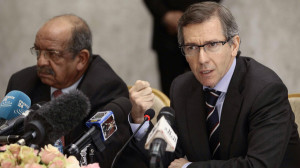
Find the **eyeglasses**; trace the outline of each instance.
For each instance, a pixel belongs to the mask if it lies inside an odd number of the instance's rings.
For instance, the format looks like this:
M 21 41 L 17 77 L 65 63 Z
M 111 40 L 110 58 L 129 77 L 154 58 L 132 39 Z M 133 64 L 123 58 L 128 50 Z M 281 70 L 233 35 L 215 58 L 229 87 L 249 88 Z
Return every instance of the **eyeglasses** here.
M 63 51 L 49 50 L 40 50 L 35 48 L 36 47 L 31 47 L 30 50 L 32 54 L 33 55 L 37 57 L 38 60 L 42 53 L 42 51 L 45 52 L 43 54 L 45 58 L 46 59 L 51 60 L 55 62 L 59 61 L 62 57 L 63 59 Z
M 199 54 L 201 46 L 207 54 L 211 54 L 216 52 L 220 50 L 220 48 L 228 42 L 231 38 L 227 39 L 229 40 L 224 41 L 220 41 L 212 42 L 202 45 L 181 45 L 180 47 L 183 55 L 186 56 L 190 57 L 191 56 L 197 56 Z

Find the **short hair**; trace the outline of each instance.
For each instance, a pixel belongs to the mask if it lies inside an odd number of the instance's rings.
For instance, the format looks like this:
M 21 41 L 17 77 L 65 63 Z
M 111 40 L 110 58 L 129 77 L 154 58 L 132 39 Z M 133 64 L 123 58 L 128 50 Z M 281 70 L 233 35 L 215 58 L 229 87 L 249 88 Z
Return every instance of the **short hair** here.
M 90 29 L 88 25 L 85 20 L 73 14 L 66 14 L 62 15 L 56 16 L 51 19 L 52 20 L 59 18 L 61 18 L 65 19 L 70 22 L 73 26 L 71 31 L 71 38 L 70 38 L 68 43 L 67 44 L 67 48 L 74 54 L 73 57 L 74 58 L 81 50 L 86 49 L 89 51 L 90 55 L 89 61 L 91 61 L 92 57 L 92 34 Z
M 203 2 L 201 3 L 197 3 L 190 6 L 184 13 L 180 19 L 178 25 L 178 41 L 179 45 L 184 45 L 183 30 L 184 27 L 190 24 L 193 24 L 202 23 L 208 20 L 213 16 L 217 16 L 220 20 L 223 31 L 223 33 L 227 40 L 239 34 L 238 26 L 232 14 L 227 8 L 222 5 L 215 2 Z M 232 41 L 229 43 L 232 44 Z

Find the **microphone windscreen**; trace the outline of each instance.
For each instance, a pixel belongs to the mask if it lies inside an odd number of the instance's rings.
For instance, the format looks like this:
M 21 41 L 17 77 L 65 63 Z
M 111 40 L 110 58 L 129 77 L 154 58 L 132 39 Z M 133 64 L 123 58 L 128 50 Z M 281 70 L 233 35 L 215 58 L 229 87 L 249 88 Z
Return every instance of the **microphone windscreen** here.
M 120 97 L 116 99 L 107 104 L 104 108 L 104 110 L 108 110 L 112 111 L 115 117 L 115 120 L 118 122 L 123 121 L 127 121 L 126 117 L 127 118 L 130 112 L 132 107 L 131 103 L 128 98 L 124 97 Z
M 148 120 L 152 120 L 155 115 L 155 111 L 151 108 L 147 110 L 146 109 L 145 116 L 147 115 L 151 118 Z
M 14 118 L 15 119 L 8 120 L 5 124 L 1 125 L 0 130 L 0 134 L 1 136 L 6 135 L 12 135 L 10 134 L 18 135 L 22 134 L 24 131 L 24 122 L 27 116 L 31 113 L 36 113 L 34 112 L 42 106 L 42 105 L 46 103 L 47 102 L 43 102 L 45 101 L 34 104 L 27 110 L 21 115 Z
M 45 128 L 46 134 L 46 139 L 47 143 L 52 143 L 62 136 L 68 133 L 78 125 L 88 114 L 90 110 L 90 104 L 89 100 L 82 92 L 78 90 L 74 90 L 57 97 L 57 98 L 52 100 L 44 105 L 34 113 L 30 113 L 25 123 L 25 131 L 26 129 L 26 123 L 33 120 L 39 120 Z
M 159 120 L 163 115 L 167 121 L 170 125 L 172 127 L 174 126 L 175 122 L 175 112 L 171 107 L 165 106 L 167 107 L 163 107 L 160 111 L 157 117 L 157 120 Z
M 8 120 L 10 120 L 20 115 L 27 110 L 28 110 L 31 105 L 31 101 L 29 97 L 24 93 L 20 91 L 14 90 L 10 92 L 9 92 L 3 99 L 0 105 L 0 118 Z

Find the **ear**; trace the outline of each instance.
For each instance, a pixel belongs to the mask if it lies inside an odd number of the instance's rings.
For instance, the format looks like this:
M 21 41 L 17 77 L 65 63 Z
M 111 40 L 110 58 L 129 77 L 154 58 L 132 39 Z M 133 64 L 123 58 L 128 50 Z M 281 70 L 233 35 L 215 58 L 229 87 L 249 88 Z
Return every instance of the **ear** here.
M 233 37 L 232 40 L 233 43 L 231 44 L 232 56 L 235 57 L 236 57 L 236 56 L 238 52 L 240 43 L 240 39 L 239 35 L 237 35 Z
M 89 52 L 87 49 L 82 49 L 84 50 L 81 50 L 77 56 L 77 59 L 78 63 L 76 67 L 78 71 L 80 71 L 84 70 L 87 66 L 87 65 L 89 62 L 90 53 Z

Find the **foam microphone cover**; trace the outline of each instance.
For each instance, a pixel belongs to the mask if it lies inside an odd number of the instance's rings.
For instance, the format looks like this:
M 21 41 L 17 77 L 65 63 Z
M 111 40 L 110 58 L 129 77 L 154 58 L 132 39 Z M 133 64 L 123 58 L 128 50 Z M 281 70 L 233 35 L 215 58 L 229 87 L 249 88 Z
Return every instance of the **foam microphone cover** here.
M 82 92 L 78 90 L 74 90 L 57 97 L 57 98 L 52 100 L 44 105 L 34 113 L 30 114 L 25 122 L 25 131 L 26 129 L 26 123 L 27 123 L 33 120 L 37 120 L 41 122 L 46 132 L 46 136 L 45 139 L 46 143 L 53 143 L 62 136 L 67 134 L 79 124 L 80 124 L 83 119 L 87 116 L 90 110 L 90 104 L 89 100 Z
M 173 108 L 166 106 L 167 107 L 163 107 L 160 111 L 157 117 L 157 120 L 159 120 L 163 115 L 167 121 L 172 128 L 174 128 L 175 124 L 175 110 L 174 112 Z
M 149 120 L 152 120 L 153 119 L 155 115 L 155 111 L 151 108 L 147 110 L 146 111 L 144 115 L 147 116 L 149 116 Z
M 10 91 L 3 99 L 0 105 L 0 118 L 7 120 L 11 120 L 11 119 L 15 118 L 20 115 L 27 110 L 28 110 L 31 105 L 31 101 L 29 97 L 24 93 L 20 91 L 14 90 L 12 91 Z

